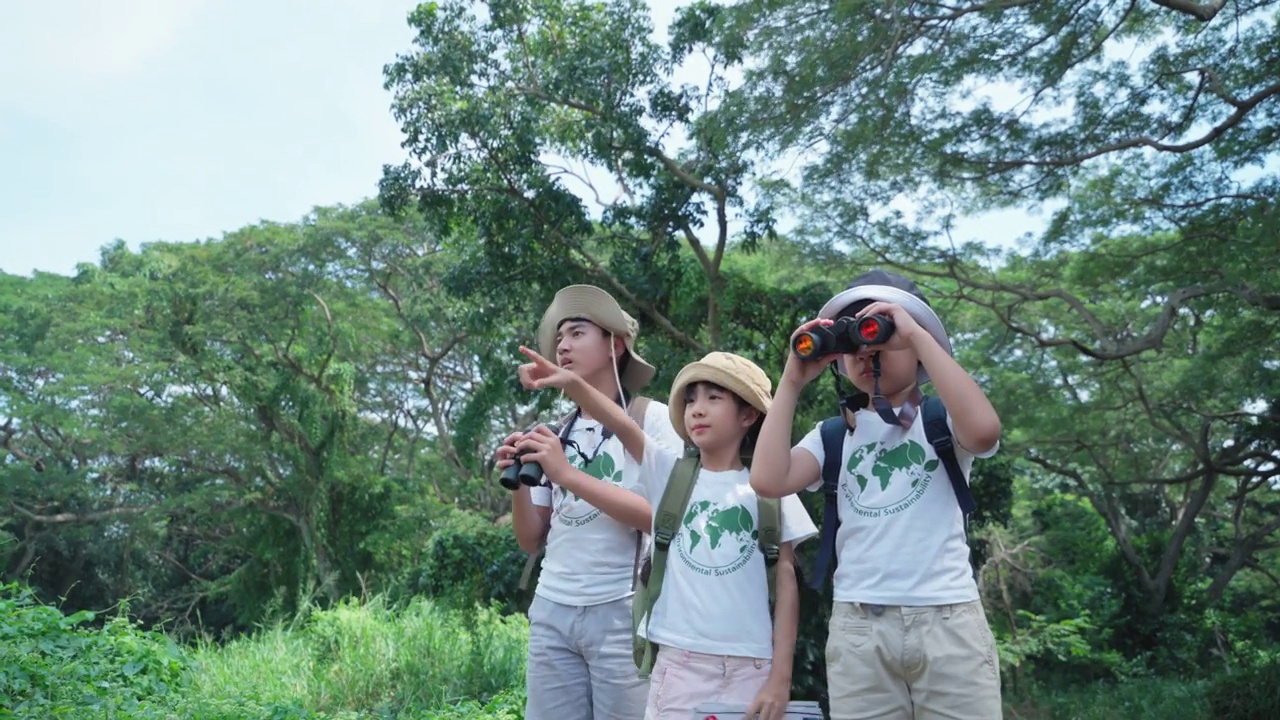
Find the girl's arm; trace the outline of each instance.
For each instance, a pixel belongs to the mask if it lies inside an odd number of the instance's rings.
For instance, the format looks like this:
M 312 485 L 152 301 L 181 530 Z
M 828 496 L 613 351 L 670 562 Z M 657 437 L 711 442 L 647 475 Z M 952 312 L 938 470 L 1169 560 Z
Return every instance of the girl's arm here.
M 799 593 L 796 580 L 794 551 L 792 543 L 781 543 L 776 567 L 772 662 L 768 679 L 749 707 L 745 717 L 755 717 L 754 713 L 759 713 L 760 720 L 774 720 L 782 718 L 787 704 L 790 700 L 794 653 L 798 630 L 799 606 Z
M 532 361 L 521 366 L 519 370 L 522 382 L 528 389 L 555 388 L 560 389 L 585 412 L 618 437 L 627 453 L 637 460 L 643 460 L 645 445 L 645 433 L 617 402 L 613 401 L 576 374 L 558 367 L 531 349 L 521 346 L 520 351 Z

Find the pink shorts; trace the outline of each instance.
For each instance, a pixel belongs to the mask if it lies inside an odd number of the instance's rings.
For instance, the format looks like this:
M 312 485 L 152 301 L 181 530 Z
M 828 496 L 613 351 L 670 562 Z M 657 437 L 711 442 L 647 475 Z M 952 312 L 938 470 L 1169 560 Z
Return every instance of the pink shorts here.
M 704 654 L 663 646 L 659 651 L 652 670 L 644 720 L 690 720 L 695 706 L 710 703 L 728 703 L 749 704 L 768 680 L 772 661 L 764 659 Z

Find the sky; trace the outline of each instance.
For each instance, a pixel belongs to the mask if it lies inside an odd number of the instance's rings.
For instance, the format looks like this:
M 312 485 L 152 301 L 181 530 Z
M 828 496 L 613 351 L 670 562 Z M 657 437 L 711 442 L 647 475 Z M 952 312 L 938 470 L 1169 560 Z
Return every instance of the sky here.
M 412 45 L 406 16 L 415 3 L 408 0 L 66 0 L 55 3 L 4 3 L 0 10 L 0 271 L 23 275 L 39 270 L 70 274 L 77 263 L 97 261 L 99 248 L 119 237 L 133 247 L 152 240 L 204 240 L 261 220 L 294 221 L 319 205 L 355 202 L 374 195 L 383 163 L 403 161 L 399 130 L 389 110 L 390 94 L 382 88 L 382 67 Z
M 7 2 L 0 5 L 0 271 L 26 276 L 37 270 L 71 275 L 79 262 L 96 263 L 101 247 L 119 238 L 135 249 L 145 242 L 203 240 L 264 220 L 293 222 L 318 206 L 355 203 L 375 195 L 383 164 L 404 161 L 400 132 L 390 112 L 391 94 L 383 89 L 382 67 L 412 47 L 412 33 L 405 18 L 417 2 L 408 0 L 62 0 L 56 2 Z M 664 29 L 680 0 L 653 0 L 656 26 Z

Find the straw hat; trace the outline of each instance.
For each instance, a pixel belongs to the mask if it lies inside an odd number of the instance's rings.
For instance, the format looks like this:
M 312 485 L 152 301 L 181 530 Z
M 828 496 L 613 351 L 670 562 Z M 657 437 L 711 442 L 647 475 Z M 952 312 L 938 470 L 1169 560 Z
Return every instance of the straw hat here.
M 672 426 L 687 445 L 692 443 L 685 427 L 684 416 L 686 404 L 684 395 L 686 387 L 696 382 L 710 382 L 736 394 L 762 414 L 766 414 L 771 404 L 771 381 L 764 371 L 751 361 L 734 354 L 722 352 L 711 352 L 698 361 L 685 366 L 674 380 L 668 404 Z

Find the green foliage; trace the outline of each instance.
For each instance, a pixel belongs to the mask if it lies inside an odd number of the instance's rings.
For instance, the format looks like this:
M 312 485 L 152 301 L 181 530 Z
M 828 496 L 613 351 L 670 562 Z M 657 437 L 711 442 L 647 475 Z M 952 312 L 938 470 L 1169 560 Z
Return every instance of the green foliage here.
M 1268 661 L 1219 676 L 1208 688 L 1208 703 L 1213 717 L 1222 720 L 1268 720 L 1280 716 L 1280 656 L 1273 656 Z
M 316 610 L 292 626 L 278 625 L 221 645 L 205 641 L 191 653 L 191 687 L 174 707 L 180 716 L 232 720 L 278 717 L 290 720 L 338 720 L 372 718 L 403 720 L 434 717 L 459 717 L 457 709 L 492 704 L 497 717 L 509 717 L 500 712 L 515 705 L 523 686 L 527 625 L 521 615 L 503 616 L 491 609 L 453 610 L 428 600 L 416 600 L 401 608 L 392 607 L 377 598 L 365 603 L 345 602 L 330 610 Z
M 1096 682 L 1065 689 L 1038 684 L 1013 692 L 1005 691 L 1005 717 L 1029 720 L 1113 720 L 1120 717 L 1129 720 L 1194 720 L 1219 716 L 1210 714 L 1205 697 L 1206 683 L 1178 678 L 1164 679 L 1134 679 L 1119 683 Z
M 472 514 L 457 512 L 452 519 L 435 532 L 427 543 L 420 570 L 418 585 L 421 591 L 454 607 L 465 608 L 494 603 L 505 613 L 516 612 L 522 602 L 518 584 L 527 556 L 519 547 L 510 527 L 500 526 Z
M 111 717 L 126 720 L 140 720 L 165 717 L 160 710 L 170 695 L 182 692 L 184 662 L 177 647 L 161 634 L 141 630 L 121 613 L 96 629 L 89 625 L 95 616 L 84 611 L 67 616 L 54 608 L 37 603 L 30 590 L 13 585 L 0 587 L 0 706 L 13 714 L 0 716 L 36 720 Z
M 486 703 L 473 700 L 467 700 L 440 711 L 434 712 L 423 716 L 423 720 L 524 720 L 524 715 L 526 698 L 523 684 L 520 688 L 501 692 Z

